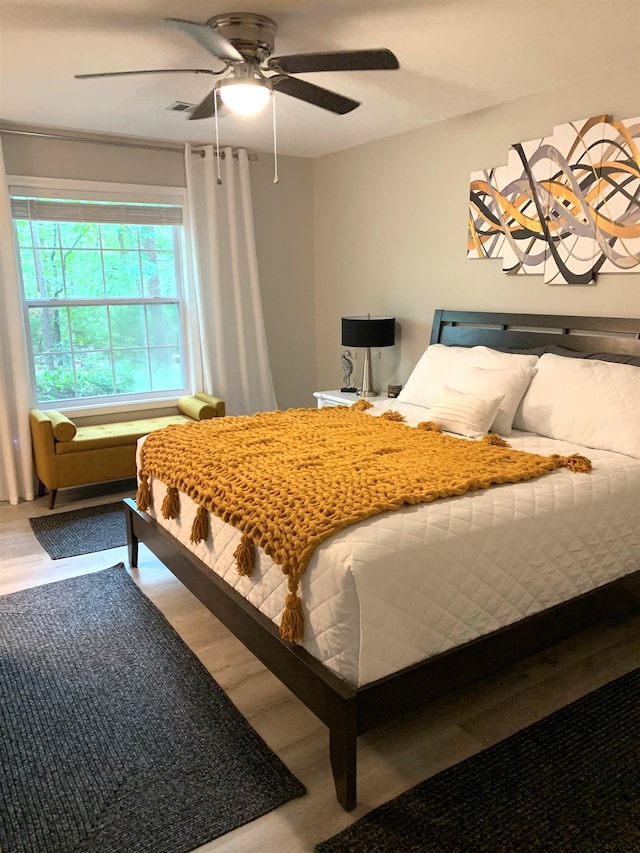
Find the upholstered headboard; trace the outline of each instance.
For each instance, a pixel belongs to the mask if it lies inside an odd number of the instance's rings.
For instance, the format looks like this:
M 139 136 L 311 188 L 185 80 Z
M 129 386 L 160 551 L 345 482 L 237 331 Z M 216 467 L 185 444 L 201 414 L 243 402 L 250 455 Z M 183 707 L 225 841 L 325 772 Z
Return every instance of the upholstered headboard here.
M 430 343 L 464 346 L 483 345 L 501 349 L 520 350 L 553 345 L 584 353 L 617 353 L 640 356 L 640 319 L 506 313 L 452 311 L 439 309 L 435 311 Z

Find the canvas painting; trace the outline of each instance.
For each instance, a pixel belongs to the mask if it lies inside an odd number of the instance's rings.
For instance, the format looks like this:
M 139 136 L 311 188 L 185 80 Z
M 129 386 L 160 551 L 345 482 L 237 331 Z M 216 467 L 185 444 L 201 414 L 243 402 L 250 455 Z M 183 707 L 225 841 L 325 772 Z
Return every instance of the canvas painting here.
M 467 255 L 476 258 L 502 258 L 504 272 L 511 275 L 542 274 L 548 284 L 591 285 L 599 272 L 626 272 L 640 270 L 640 117 L 615 122 L 605 114 L 556 126 L 549 137 L 512 145 L 508 152 L 507 165 L 472 173 L 471 180 Z

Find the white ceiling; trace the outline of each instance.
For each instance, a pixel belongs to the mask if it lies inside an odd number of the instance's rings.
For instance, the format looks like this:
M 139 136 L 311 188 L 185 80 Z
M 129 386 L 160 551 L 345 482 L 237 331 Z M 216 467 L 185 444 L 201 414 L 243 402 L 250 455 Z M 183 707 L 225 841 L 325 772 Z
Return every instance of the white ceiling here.
M 640 49 L 640 0 L 239 0 L 0 0 L 0 118 L 6 122 L 197 143 L 215 141 L 214 120 L 188 121 L 185 115 L 165 109 L 175 100 L 198 103 L 212 87 L 213 77 L 184 74 L 92 80 L 74 80 L 76 73 L 171 67 L 221 67 L 200 46 L 162 20 L 170 16 L 204 23 L 211 15 L 232 11 L 252 11 L 273 17 L 279 26 L 274 55 L 315 51 L 388 47 L 398 56 L 401 70 L 299 75 L 304 79 L 361 101 L 361 107 L 342 117 L 283 95 L 276 95 L 279 153 L 316 157 L 593 76 L 600 72 L 614 81 L 624 67 L 638 60 Z M 272 151 L 271 111 L 249 119 L 228 115 L 220 121 L 220 144 L 241 145 L 254 150 Z

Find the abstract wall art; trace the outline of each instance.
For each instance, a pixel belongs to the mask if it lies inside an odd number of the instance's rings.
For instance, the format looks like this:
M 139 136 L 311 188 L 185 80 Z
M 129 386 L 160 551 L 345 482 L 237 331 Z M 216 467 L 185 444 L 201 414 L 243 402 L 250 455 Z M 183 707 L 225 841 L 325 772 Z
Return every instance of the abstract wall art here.
M 640 272 L 640 117 L 615 121 L 605 114 L 556 126 L 549 137 L 512 145 L 508 151 L 507 164 L 471 174 L 467 255 L 471 258 L 501 258 L 504 272 L 511 275 L 543 274 L 545 282 L 551 284 L 593 284 L 598 272 Z

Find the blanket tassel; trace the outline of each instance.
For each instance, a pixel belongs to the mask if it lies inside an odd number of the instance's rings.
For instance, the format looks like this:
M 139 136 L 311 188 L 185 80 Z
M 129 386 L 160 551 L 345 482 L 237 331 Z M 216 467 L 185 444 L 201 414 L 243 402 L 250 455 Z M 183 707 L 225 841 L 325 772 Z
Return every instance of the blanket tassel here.
M 242 576 L 251 576 L 254 567 L 255 559 L 255 551 L 253 542 L 250 537 L 243 534 L 239 543 L 234 553 L 234 557 L 236 561 L 238 574 Z
M 486 434 L 481 438 L 481 443 L 491 446 L 506 447 L 510 447 L 507 441 L 497 434 Z
M 403 422 L 406 420 L 404 415 L 397 411 L 393 410 L 389 410 L 380 415 L 380 420 L 387 420 L 393 422 Z
M 439 425 L 434 422 L 430 421 L 424 421 L 417 424 L 417 428 L 427 431 L 427 432 L 442 433 L 442 429 Z
M 592 463 L 588 458 L 578 454 L 574 454 L 564 457 L 560 457 L 562 461 L 563 466 L 569 470 L 582 473 L 589 473 L 592 469 Z
M 207 510 L 204 506 L 199 506 L 192 527 L 190 537 L 191 543 L 196 544 L 207 539 L 209 532 L 209 515 Z
M 164 519 L 177 519 L 179 512 L 179 495 L 177 487 L 168 487 L 161 509 L 162 514 Z
M 138 488 L 136 495 L 136 502 L 137 508 L 141 511 L 148 511 L 150 504 L 150 500 L 151 496 L 150 492 L 149 479 L 147 474 L 141 473 Z
M 303 618 L 302 603 L 297 594 L 297 583 L 294 587 L 290 578 L 289 583 L 289 593 L 287 597 L 280 626 L 280 634 L 282 638 L 290 642 L 295 643 L 302 641 L 303 637 Z

